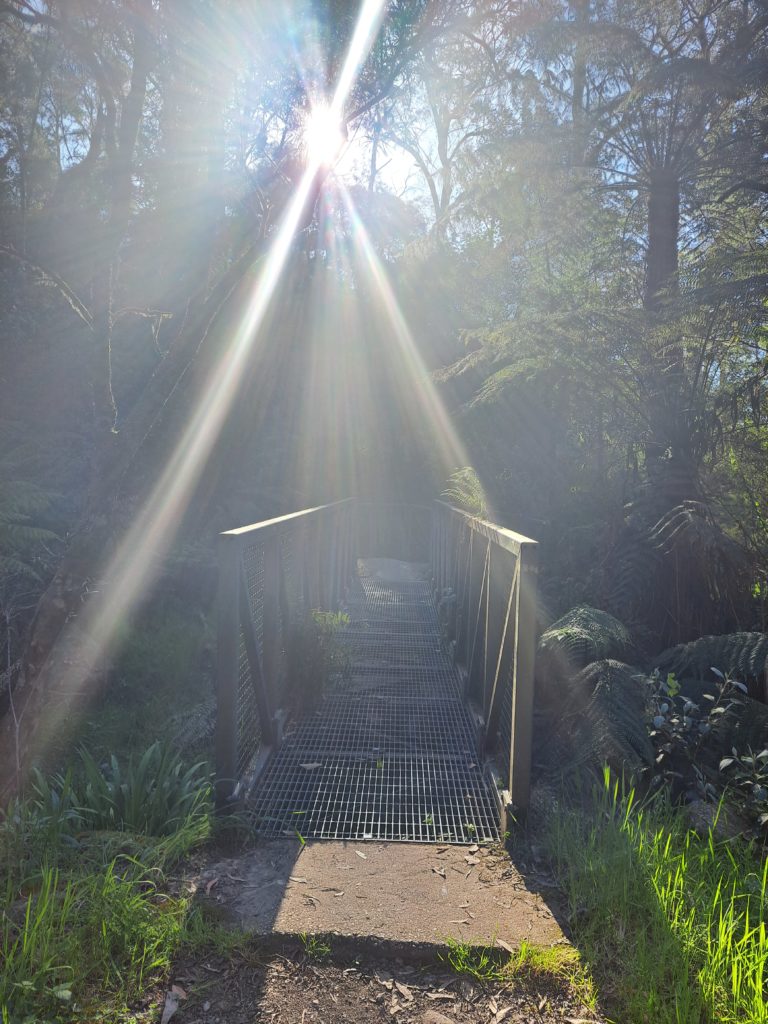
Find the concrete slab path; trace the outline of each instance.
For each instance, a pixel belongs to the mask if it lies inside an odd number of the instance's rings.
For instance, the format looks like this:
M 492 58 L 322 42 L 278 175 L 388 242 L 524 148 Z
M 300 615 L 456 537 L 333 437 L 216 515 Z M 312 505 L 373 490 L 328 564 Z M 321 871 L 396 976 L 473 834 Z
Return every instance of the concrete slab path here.
M 476 945 L 493 945 L 496 941 L 517 948 L 523 941 L 540 946 L 566 942 L 552 906 L 527 884 L 506 853 L 496 848 L 398 843 L 308 842 L 303 848 L 294 840 L 263 841 L 254 850 L 207 865 L 196 885 L 213 913 L 237 927 L 258 936 L 295 936 L 303 933 L 372 938 L 400 944 L 444 945 L 449 938 Z

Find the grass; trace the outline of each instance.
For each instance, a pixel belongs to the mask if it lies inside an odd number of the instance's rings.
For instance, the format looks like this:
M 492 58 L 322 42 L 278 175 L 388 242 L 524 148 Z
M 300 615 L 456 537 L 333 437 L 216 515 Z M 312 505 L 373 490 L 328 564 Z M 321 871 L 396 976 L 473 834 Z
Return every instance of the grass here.
M 446 940 L 447 952 L 439 957 L 456 973 L 484 984 L 498 986 L 510 984 L 516 979 L 545 979 L 565 982 L 586 1008 L 594 1009 L 597 1003 L 594 986 L 588 973 L 583 967 L 578 951 L 569 945 L 546 946 L 539 947 L 523 941 L 515 952 L 509 953 L 496 946 L 477 946 L 449 938 Z
M 181 945 L 195 940 L 202 926 L 188 899 L 170 894 L 165 885 L 166 871 L 182 856 L 211 835 L 210 789 L 206 772 L 184 769 L 169 751 L 152 746 L 148 756 L 99 769 L 92 759 L 85 759 L 81 776 L 39 777 L 29 798 L 14 805 L 0 822 L 0 862 L 2 866 L 0 928 L 0 1023 L 19 1024 L 36 1021 L 120 1020 L 130 1002 L 142 996 L 150 985 L 166 976 Z
M 102 872 L 65 875 L 57 869 L 43 867 L 39 877 L 20 889 L 9 883 L 6 887 L 6 907 L 0 929 L 3 969 L 0 975 L 0 1012 L 3 1023 L 38 1019 L 53 1020 L 88 1019 L 93 1004 L 98 1005 L 98 1017 L 105 1020 L 118 1013 L 149 984 L 166 974 L 183 937 L 188 901 L 170 897 L 161 890 L 153 872 L 148 872 L 141 864 L 115 861 Z
M 660 799 L 639 807 L 632 791 L 625 792 L 606 775 L 604 787 L 597 794 L 594 816 L 563 810 L 549 818 L 544 839 L 561 885 L 567 895 L 574 938 L 600 990 L 601 1006 L 624 1024 L 764 1024 L 768 1022 L 766 908 L 768 866 L 748 847 L 693 833 L 682 814 Z
M 332 951 L 331 946 L 321 937 L 302 932 L 300 936 L 305 954 L 308 960 L 317 963 L 326 961 L 331 957 Z

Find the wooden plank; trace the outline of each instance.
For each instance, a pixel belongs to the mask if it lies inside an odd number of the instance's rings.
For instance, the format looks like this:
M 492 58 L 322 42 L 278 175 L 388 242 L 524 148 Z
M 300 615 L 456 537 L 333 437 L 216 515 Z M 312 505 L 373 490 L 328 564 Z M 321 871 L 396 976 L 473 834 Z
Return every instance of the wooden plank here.
M 221 536 L 228 536 L 243 537 L 256 531 L 274 530 L 291 524 L 302 517 L 309 517 L 326 510 L 342 507 L 356 500 L 349 498 L 338 502 L 315 507 L 241 527 L 225 532 Z
M 516 555 L 518 554 L 522 545 L 537 544 L 535 540 L 480 518 L 439 500 L 437 504 L 445 507 L 453 515 L 462 518 L 470 529 Z

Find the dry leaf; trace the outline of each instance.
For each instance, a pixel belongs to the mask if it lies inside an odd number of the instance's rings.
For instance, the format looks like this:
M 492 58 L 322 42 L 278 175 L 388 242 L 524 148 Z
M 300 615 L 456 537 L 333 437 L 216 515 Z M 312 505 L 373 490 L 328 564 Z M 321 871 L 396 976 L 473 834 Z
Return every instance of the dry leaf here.
M 516 953 L 514 947 L 505 941 L 501 939 L 497 938 L 496 941 L 496 945 L 500 948 L 512 954 Z
M 538 1009 L 540 1013 L 543 1010 L 546 1005 L 547 1001 L 547 997 L 546 996 L 542 996 L 538 1004 Z
M 466 863 L 471 865 L 475 865 L 479 863 L 479 858 L 474 856 L 468 855 L 464 857 Z
M 492 1021 L 492 1024 L 499 1024 L 506 1019 L 511 1012 L 514 1006 L 508 1006 L 500 1009 L 495 1015 Z
M 206 885 L 205 889 L 206 895 L 210 895 L 211 890 L 218 884 L 219 878 L 214 878 L 209 881 Z
M 367 854 L 364 853 L 358 850 L 355 850 L 356 855 L 362 859 L 367 859 Z
M 314 762 L 310 763 L 301 763 L 300 767 L 306 770 L 313 770 L 318 768 L 322 766 L 322 762 Z
M 448 923 L 463 924 L 461 925 L 468 924 L 469 924 L 469 919 L 453 919 Z
M 183 988 L 183 987 L 177 984 L 173 984 L 171 987 L 171 993 L 177 996 L 181 1000 L 186 1000 L 188 997 L 187 992 Z
M 166 995 L 163 1011 L 161 1019 L 161 1024 L 167 1024 L 178 1009 L 179 1005 L 179 996 L 169 991 Z
M 333 893 L 334 897 L 338 897 L 336 898 L 343 896 L 345 891 L 339 891 Z
M 305 877 L 295 876 L 289 876 L 289 881 L 297 883 L 307 883 L 307 879 Z
M 414 998 L 409 988 L 405 985 L 399 982 L 395 981 L 394 983 L 396 988 L 404 998 L 410 1001 Z
M 456 998 L 454 994 L 446 992 L 438 992 L 434 993 L 430 992 L 425 993 L 429 999 L 436 1000 L 449 1000 L 453 1001 Z
M 437 874 L 444 879 L 446 878 L 445 869 L 441 867 L 438 868 L 433 866 L 431 869 L 433 872 Z

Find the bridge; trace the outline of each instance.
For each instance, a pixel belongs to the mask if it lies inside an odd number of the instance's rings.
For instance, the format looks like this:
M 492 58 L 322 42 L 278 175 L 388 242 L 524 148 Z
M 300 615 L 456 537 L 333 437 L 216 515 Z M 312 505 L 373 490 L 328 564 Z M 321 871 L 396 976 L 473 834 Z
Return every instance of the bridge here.
M 262 836 L 455 843 L 494 841 L 506 832 L 512 815 L 527 808 L 530 784 L 537 557 L 537 542 L 437 500 L 432 507 L 376 504 L 350 499 L 225 532 L 220 538 L 216 752 L 218 805 L 243 807 Z M 345 612 L 332 641 L 344 655 L 344 670 L 321 692 L 311 693 L 301 704 L 292 698 L 297 646 L 314 610 Z

